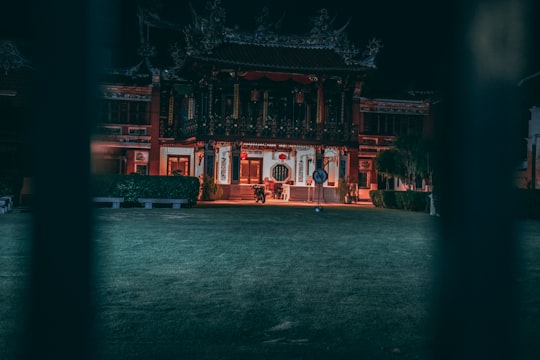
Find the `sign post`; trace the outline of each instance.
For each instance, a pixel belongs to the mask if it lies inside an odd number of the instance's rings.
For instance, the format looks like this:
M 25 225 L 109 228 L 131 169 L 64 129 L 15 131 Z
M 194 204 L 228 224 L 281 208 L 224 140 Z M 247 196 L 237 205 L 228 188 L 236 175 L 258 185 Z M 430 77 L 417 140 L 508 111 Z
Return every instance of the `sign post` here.
M 328 174 L 324 169 L 320 168 L 319 168 L 314 171 L 313 175 L 313 179 L 317 185 L 318 190 L 317 191 L 317 207 L 315 207 L 315 211 L 320 213 L 323 209 L 320 205 L 320 192 L 324 182 L 328 179 Z

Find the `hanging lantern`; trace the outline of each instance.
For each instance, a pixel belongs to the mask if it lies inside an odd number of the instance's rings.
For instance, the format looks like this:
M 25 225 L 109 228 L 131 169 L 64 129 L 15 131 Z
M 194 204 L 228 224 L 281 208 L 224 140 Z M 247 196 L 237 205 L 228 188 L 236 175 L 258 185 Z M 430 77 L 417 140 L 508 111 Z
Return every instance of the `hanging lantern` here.
M 260 97 L 260 93 L 257 89 L 253 89 L 252 91 L 251 89 L 251 96 L 250 98 L 252 102 L 255 102 L 259 101 Z
M 280 153 L 278 156 L 279 159 L 283 161 L 284 160 L 287 158 L 287 155 L 283 153 Z
M 301 91 L 297 91 L 295 95 L 295 102 L 298 104 L 303 104 L 304 102 L 304 93 Z
M 247 152 L 241 152 L 240 156 L 241 160 L 246 160 L 248 156 Z

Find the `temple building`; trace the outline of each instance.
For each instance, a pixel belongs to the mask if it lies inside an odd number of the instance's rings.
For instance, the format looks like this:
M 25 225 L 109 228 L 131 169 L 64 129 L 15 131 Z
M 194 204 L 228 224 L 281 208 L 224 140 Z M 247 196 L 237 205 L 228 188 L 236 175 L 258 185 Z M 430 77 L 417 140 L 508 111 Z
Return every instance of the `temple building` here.
M 362 96 L 362 87 L 376 67 L 375 61 L 382 44 L 375 38 L 360 49 L 350 42 L 346 34 L 347 23 L 334 29 L 334 21 L 324 8 L 316 12 L 303 34 L 280 34 L 281 19 L 272 23 L 266 7 L 258 17 L 255 30 L 247 31 L 227 27 L 225 11 L 220 2 L 216 0 L 206 6 L 207 13 L 201 14 L 191 7 L 192 22 L 182 27 L 163 21 L 147 10 L 139 8 L 140 39 L 139 62 L 134 66 L 122 69 L 109 69 L 102 82 L 101 118 L 92 143 L 94 173 L 211 176 L 223 189 L 223 199 L 253 199 L 252 184 L 270 184 L 285 188 L 288 200 L 307 200 L 314 185 L 312 174 L 318 168 L 324 169 L 328 175 L 323 187 L 323 201 L 336 201 L 338 181 L 344 179 L 358 189 L 360 198 L 369 198 L 368 191 L 377 188 L 378 178 L 372 162 L 376 152 L 389 147 L 396 135 L 405 130 L 431 132 L 429 103 L 421 100 L 400 100 L 368 99 Z M 150 34 L 155 29 L 177 33 L 177 41 L 169 49 L 170 61 L 159 64 Z

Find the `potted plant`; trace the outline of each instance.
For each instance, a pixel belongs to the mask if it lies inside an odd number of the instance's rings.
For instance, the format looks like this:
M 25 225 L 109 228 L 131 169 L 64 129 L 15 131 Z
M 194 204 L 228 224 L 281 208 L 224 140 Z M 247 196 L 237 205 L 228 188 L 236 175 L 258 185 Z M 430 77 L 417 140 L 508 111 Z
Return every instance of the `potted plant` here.
M 339 202 L 343 203 L 347 203 L 347 196 L 349 193 L 349 185 L 346 179 L 341 177 L 338 181 L 338 185 L 337 189 L 339 197 Z
M 215 182 L 213 176 L 204 175 L 202 180 L 201 195 L 201 200 L 206 201 L 213 201 L 220 198 L 223 192 L 222 188 L 217 184 Z

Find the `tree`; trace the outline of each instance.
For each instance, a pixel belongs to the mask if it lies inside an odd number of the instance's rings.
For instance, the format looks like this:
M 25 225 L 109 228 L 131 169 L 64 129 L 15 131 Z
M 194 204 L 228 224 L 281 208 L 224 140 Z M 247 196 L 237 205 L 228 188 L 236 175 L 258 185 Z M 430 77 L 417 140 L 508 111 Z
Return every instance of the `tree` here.
M 415 167 L 417 175 L 421 176 L 422 178 L 427 180 L 427 185 L 432 185 L 433 179 L 434 168 L 434 164 L 436 164 L 435 147 L 435 141 L 431 138 L 425 137 L 421 137 L 418 144 L 415 159 Z
M 419 156 L 421 156 L 421 151 L 419 151 L 420 135 L 413 133 L 408 133 L 397 136 L 395 143 L 395 148 L 398 152 L 403 167 L 403 171 L 400 178 L 406 186 L 408 190 L 413 190 L 415 181 L 418 170 L 418 164 L 422 161 L 419 161 Z
M 395 149 L 390 149 L 378 153 L 374 161 L 375 167 L 378 173 L 385 179 L 386 183 L 386 190 L 390 189 L 389 188 L 389 179 L 396 177 L 401 178 L 402 170 L 400 153 Z
M 388 180 L 393 177 L 399 178 L 406 186 L 408 190 L 413 190 L 416 178 L 419 176 L 427 180 L 431 185 L 431 181 L 433 174 L 434 152 L 434 145 L 433 140 L 418 134 L 408 133 L 396 137 L 394 148 L 389 150 L 381 151 L 375 159 L 375 166 L 380 175 L 386 179 L 387 189 L 389 188 L 388 184 Z

